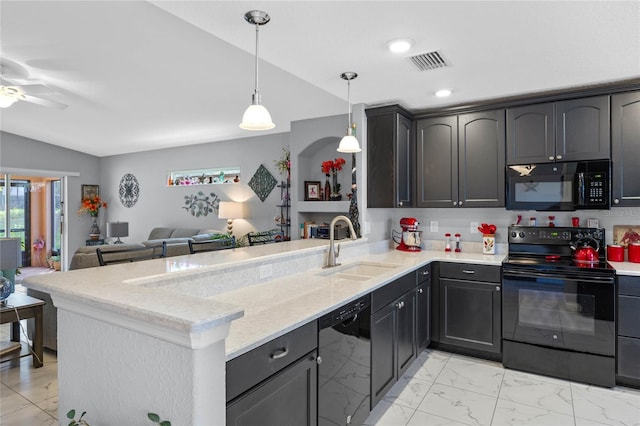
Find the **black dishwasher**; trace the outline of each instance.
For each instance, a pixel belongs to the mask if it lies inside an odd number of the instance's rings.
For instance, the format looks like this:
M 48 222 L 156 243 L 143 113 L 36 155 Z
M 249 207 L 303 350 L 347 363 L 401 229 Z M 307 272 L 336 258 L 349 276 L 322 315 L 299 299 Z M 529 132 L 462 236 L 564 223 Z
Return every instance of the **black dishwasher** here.
M 368 294 L 320 318 L 318 325 L 319 332 L 318 353 L 318 426 L 362 425 L 370 413 L 371 355 L 370 333 L 371 329 L 371 298 Z

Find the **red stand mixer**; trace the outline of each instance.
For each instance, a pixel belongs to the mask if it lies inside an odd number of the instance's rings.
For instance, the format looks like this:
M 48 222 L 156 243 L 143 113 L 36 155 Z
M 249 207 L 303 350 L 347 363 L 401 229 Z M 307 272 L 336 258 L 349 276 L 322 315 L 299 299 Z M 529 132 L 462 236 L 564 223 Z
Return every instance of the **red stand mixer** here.
M 417 252 L 422 251 L 420 247 L 422 238 L 422 231 L 418 231 L 419 221 L 414 218 L 401 218 L 400 225 L 402 229 L 402 233 L 392 230 L 393 234 L 393 240 L 399 245 L 395 248 L 398 250 L 412 252 Z

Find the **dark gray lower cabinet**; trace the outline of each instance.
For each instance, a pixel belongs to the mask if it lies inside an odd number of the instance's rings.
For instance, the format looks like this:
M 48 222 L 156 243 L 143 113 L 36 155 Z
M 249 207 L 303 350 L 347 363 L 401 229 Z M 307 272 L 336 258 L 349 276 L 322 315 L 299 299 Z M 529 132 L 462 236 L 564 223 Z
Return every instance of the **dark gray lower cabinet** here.
M 623 384 L 636 386 L 640 386 L 640 318 L 638 314 L 640 311 L 640 277 L 622 276 L 618 276 L 618 317 L 617 350 L 616 358 L 617 364 L 617 382 Z
M 373 292 L 372 299 L 371 334 L 371 394 L 372 408 L 383 398 L 386 393 L 395 383 L 416 357 L 416 274 L 412 272 Z
M 313 426 L 317 425 L 317 321 L 313 321 L 234 359 L 226 363 L 226 393 L 227 399 L 226 426 L 248 426 L 252 425 L 271 426 Z
M 430 264 L 425 267 L 420 268 L 417 272 L 418 285 L 416 289 L 416 344 L 418 353 L 422 350 L 428 347 L 431 341 L 431 266 Z
M 468 264 L 441 263 L 439 281 L 439 342 L 446 345 L 492 353 L 501 354 L 501 298 L 500 267 Z

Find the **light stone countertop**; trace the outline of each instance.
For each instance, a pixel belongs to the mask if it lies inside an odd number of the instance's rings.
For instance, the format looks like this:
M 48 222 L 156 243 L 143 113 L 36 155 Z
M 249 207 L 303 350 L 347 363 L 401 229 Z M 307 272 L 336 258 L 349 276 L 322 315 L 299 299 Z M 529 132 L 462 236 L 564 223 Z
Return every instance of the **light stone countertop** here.
M 626 261 L 624 262 L 619 262 L 607 261 L 616 270 L 616 274 L 619 275 L 640 276 L 640 263 L 634 263 Z
M 31 277 L 24 280 L 25 286 L 55 295 L 59 294 L 87 305 L 105 309 L 115 314 L 194 333 L 203 331 L 231 321 L 231 327 L 226 342 L 226 360 L 232 359 L 321 316 L 410 272 L 433 261 L 447 261 L 500 266 L 505 255 L 483 255 L 479 253 L 449 253 L 427 250 L 416 253 L 410 253 L 394 250 L 388 242 L 368 243 L 366 239 L 354 241 L 341 241 L 342 251 L 339 261 L 346 267 L 351 263 L 362 261 L 398 265 L 367 281 L 338 278 L 322 268 L 328 245 L 328 240 L 310 239 L 266 245 L 113 265 Z

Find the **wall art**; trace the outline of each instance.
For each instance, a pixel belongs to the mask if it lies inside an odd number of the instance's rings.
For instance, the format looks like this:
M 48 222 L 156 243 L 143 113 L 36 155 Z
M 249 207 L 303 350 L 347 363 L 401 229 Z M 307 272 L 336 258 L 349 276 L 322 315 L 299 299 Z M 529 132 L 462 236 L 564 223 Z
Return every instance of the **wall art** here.
M 119 197 L 121 202 L 125 207 L 130 208 L 134 206 L 137 202 L 139 197 L 140 190 L 138 181 L 134 175 L 128 173 L 124 175 L 121 179 L 119 186 Z
M 261 164 L 257 170 L 248 182 L 248 186 L 253 190 L 262 202 L 266 199 L 276 185 L 277 181 L 267 169 Z
M 185 206 L 181 207 L 191 213 L 191 215 L 196 217 L 207 216 L 211 213 L 217 214 L 219 207 L 220 199 L 216 194 L 212 192 L 208 195 L 205 195 L 202 191 L 198 191 L 196 194 L 184 196 L 185 202 L 184 201 Z

